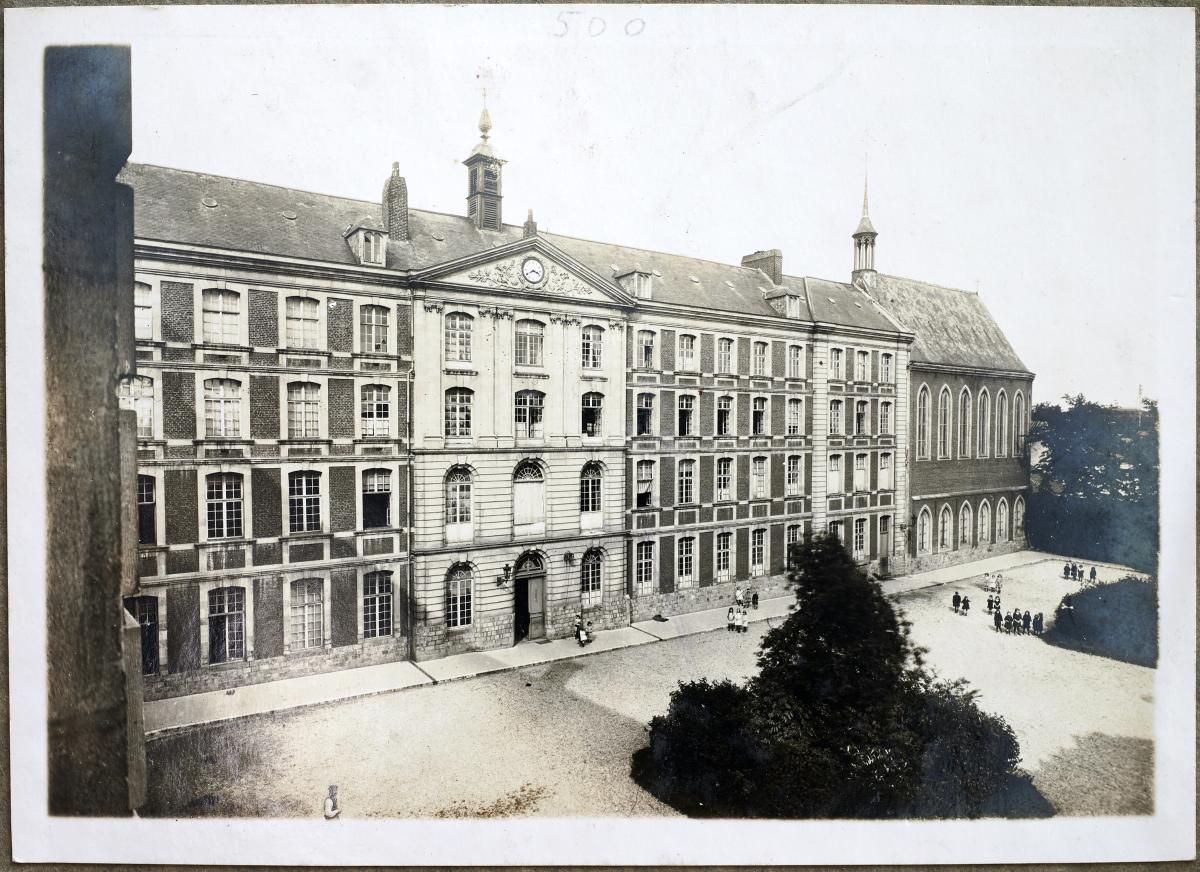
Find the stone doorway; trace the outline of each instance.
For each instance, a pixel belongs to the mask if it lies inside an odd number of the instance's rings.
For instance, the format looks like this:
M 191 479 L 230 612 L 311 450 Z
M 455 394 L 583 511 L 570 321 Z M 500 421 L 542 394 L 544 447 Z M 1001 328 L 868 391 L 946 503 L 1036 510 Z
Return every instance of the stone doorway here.
M 536 639 L 545 637 L 544 599 L 546 574 L 544 560 L 536 553 L 527 553 L 518 561 L 514 574 L 514 643 L 527 639 Z

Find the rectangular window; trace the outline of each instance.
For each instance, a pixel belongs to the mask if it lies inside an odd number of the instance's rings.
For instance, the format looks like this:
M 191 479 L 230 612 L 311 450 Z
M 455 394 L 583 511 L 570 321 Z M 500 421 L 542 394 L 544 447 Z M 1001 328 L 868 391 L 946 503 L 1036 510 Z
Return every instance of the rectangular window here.
M 240 295 L 234 291 L 216 290 L 205 290 L 202 295 L 202 340 L 207 343 L 238 344 L 240 337 L 239 321 Z
M 802 434 L 803 420 L 803 404 L 801 399 L 789 399 L 787 402 L 787 435 L 793 436 Z
M 363 306 L 360 310 L 360 343 L 362 352 L 384 354 L 388 352 L 388 309 L 381 306 Z
M 866 548 L 866 537 L 867 523 L 866 519 L 859 518 L 854 521 L 853 546 L 853 550 L 855 554 L 861 556 L 865 554 Z
M 390 527 L 391 479 L 389 470 L 368 470 L 363 473 L 362 504 L 362 520 L 364 529 Z
M 730 571 L 731 533 L 727 532 L 723 532 L 716 535 L 716 570 L 718 578 L 723 579 L 728 578 Z
M 635 579 L 640 590 L 644 590 L 653 584 L 654 568 L 654 542 L 639 542 L 636 549 Z
M 542 434 L 543 396 L 540 392 L 529 390 L 517 392 L 515 403 L 515 430 L 517 438 L 540 438 Z
M 581 431 L 583 436 L 597 437 L 601 436 L 603 395 L 595 392 L 591 392 L 583 394 L 581 408 L 582 412 L 581 425 Z
M 644 460 L 637 463 L 637 485 L 636 504 L 638 509 L 653 506 L 654 476 L 654 461 Z
M 718 458 L 716 462 L 715 497 L 716 501 L 726 501 L 731 499 L 732 492 L 731 485 L 733 460 L 729 458 Z
M 285 304 L 285 340 L 287 348 L 304 349 L 317 349 L 321 347 L 319 331 L 319 306 L 317 300 L 298 297 L 288 297 Z
M 787 495 L 795 496 L 800 494 L 802 489 L 803 464 L 802 457 L 798 455 L 792 455 L 787 458 L 785 486 Z
M 857 401 L 855 407 L 855 435 L 867 435 L 869 431 L 869 404 L 865 401 Z
M 586 369 L 601 369 L 601 356 L 603 331 L 598 327 L 588 326 L 582 329 L 582 367 Z
M 750 567 L 751 575 L 761 575 L 765 573 L 765 545 L 766 531 L 762 529 L 751 530 Z
M 445 423 L 445 432 L 447 437 L 469 437 L 472 431 L 471 417 L 473 394 L 468 388 L 453 388 L 446 392 Z
M 323 581 L 319 579 L 307 579 L 291 583 L 291 649 L 296 650 L 320 647 L 324 644 L 323 627 Z
M 583 471 L 580 481 L 580 510 L 583 514 L 600 512 L 601 508 L 601 497 L 602 475 L 600 468 L 594 464 L 589 464 Z
M 679 540 L 678 544 L 677 567 L 677 581 L 681 583 L 688 583 L 694 580 L 694 538 L 686 537 Z
M 392 595 L 391 572 L 380 571 L 365 574 L 363 578 L 363 638 L 387 637 L 392 635 Z
M 752 405 L 752 417 L 751 422 L 752 426 L 751 430 L 753 435 L 764 435 L 766 431 L 766 413 L 767 399 L 759 397 L 754 399 Z
M 882 490 L 890 490 L 894 488 L 892 473 L 892 455 L 889 453 L 880 453 L 879 458 L 878 489 Z
M 842 400 L 832 400 L 829 404 L 829 412 L 828 433 L 832 435 L 842 434 L 843 406 Z
M 361 436 L 366 437 L 388 437 L 390 433 L 390 410 L 389 387 L 381 385 L 367 385 L 362 388 L 361 395 Z
M 762 499 L 768 497 L 768 487 L 767 460 L 763 457 L 759 457 L 752 460 L 751 469 L 751 498 L 756 499 Z
M 679 337 L 679 369 L 688 371 L 695 370 L 696 366 L 695 351 L 695 336 L 684 334 Z
M 692 435 L 692 429 L 695 398 L 689 395 L 681 395 L 678 400 L 678 425 L 677 436 L 688 436 Z
M 678 504 L 689 504 L 694 502 L 694 472 L 695 460 L 681 460 L 678 466 L 678 479 L 677 500 Z
M 721 436 L 726 436 L 731 435 L 732 431 L 733 398 L 728 396 L 722 396 L 717 399 L 716 410 L 716 435 Z
M 219 663 L 244 659 L 245 603 L 245 590 L 239 586 L 212 590 L 208 594 L 209 656 L 209 663 Z
M 652 435 L 654 403 L 654 394 L 639 394 L 638 397 L 636 427 L 636 436 Z
M 240 434 L 240 383 L 229 379 L 209 379 L 204 382 L 205 416 L 206 436 L 214 438 L 238 438 Z
M 767 361 L 768 345 L 764 342 L 755 342 L 753 347 L 752 368 L 752 375 L 757 376 L 764 376 L 769 375 Z
M 650 331 L 640 331 L 638 336 L 639 348 L 639 364 L 642 369 L 650 369 L 654 368 L 654 356 L 655 334 Z
M 243 533 L 242 476 L 234 474 L 212 474 L 207 477 L 207 539 L 240 538 Z
M 786 532 L 786 544 L 790 545 L 798 543 L 801 538 L 801 526 L 797 524 L 788 525 Z
M 891 402 L 882 402 L 880 405 L 880 412 L 879 433 L 882 435 L 888 435 L 891 431 Z
M 473 318 L 463 313 L 451 313 L 446 316 L 445 323 L 445 359 L 450 362 L 471 362 L 472 356 Z
M 803 346 L 793 345 L 789 347 L 788 368 L 788 378 L 800 378 L 804 377 L 804 350 Z
M 289 478 L 289 531 L 293 533 L 315 532 L 321 530 L 320 498 L 320 478 L 318 473 L 292 473 Z
M 827 492 L 831 494 L 837 494 L 842 492 L 843 488 L 843 482 L 841 466 L 841 454 L 834 454 L 829 456 L 827 471 Z
M 861 453 L 854 456 L 854 490 L 859 492 L 868 490 L 868 479 L 867 458 L 866 454 Z
M 135 338 L 141 340 L 153 340 L 153 312 L 152 289 L 149 284 L 139 282 L 135 284 Z
M 840 542 L 844 542 L 843 529 L 843 522 L 839 521 L 830 521 L 828 524 L 828 531 Z
M 723 374 L 731 374 L 733 371 L 733 340 L 728 338 L 718 338 L 717 355 L 717 372 Z
M 842 358 L 843 354 L 842 349 L 830 349 L 830 379 L 841 380 L 843 377 L 843 365 Z
M 881 382 L 887 383 L 892 380 L 892 354 L 882 354 L 880 360 L 880 378 Z
M 870 381 L 870 357 L 869 352 L 860 350 L 856 354 L 855 381 Z
M 543 366 L 543 350 L 544 328 L 541 323 L 529 320 L 523 320 L 516 323 L 516 337 L 515 360 L 518 366 Z
M 139 545 L 156 545 L 156 513 L 155 480 L 152 476 L 139 475 L 137 494 Z
M 319 438 L 319 386 L 312 383 L 293 383 L 288 386 L 288 435 L 290 439 Z

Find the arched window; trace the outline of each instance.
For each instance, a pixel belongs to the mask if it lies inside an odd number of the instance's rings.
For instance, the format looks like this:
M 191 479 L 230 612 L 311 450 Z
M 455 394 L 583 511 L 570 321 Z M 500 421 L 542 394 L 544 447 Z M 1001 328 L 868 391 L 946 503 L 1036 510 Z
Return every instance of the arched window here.
M 978 399 L 978 422 L 977 457 L 984 458 L 989 457 L 990 423 L 990 397 L 986 389 L 980 391 Z
M 788 351 L 788 378 L 803 378 L 805 369 L 804 364 L 804 350 L 803 346 L 795 345 L 790 345 Z
M 296 349 L 317 349 L 321 348 L 319 324 L 319 306 L 316 299 L 300 297 L 288 297 L 285 303 L 285 337 L 286 347 Z
M 929 437 L 930 425 L 930 398 L 928 388 L 922 385 L 918 395 L 917 416 L 917 459 L 929 459 L 930 453 Z
M 752 399 L 751 412 L 751 433 L 754 435 L 766 435 L 766 427 L 767 401 L 765 397 L 756 397 Z
M 843 400 L 830 400 L 829 407 L 828 434 L 837 435 L 842 433 L 842 428 L 844 411 Z
M 731 374 L 734 372 L 733 361 L 733 351 L 734 343 L 733 339 L 723 337 L 718 339 L 717 344 L 717 373 L 726 374 Z
M 451 568 L 447 575 L 446 590 L 446 625 L 451 628 L 469 626 L 472 621 L 472 602 L 473 582 L 471 570 L 468 566 L 460 564 Z
M 320 474 L 315 472 L 303 471 L 289 473 L 289 531 L 293 533 L 316 532 L 321 531 L 320 490 Z
M 244 642 L 245 634 L 245 589 L 241 587 L 223 587 L 208 592 L 209 663 L 220 663 L 244 659 L 245 654 Z
M 869 489 L 868 484 L 869 483 L 868 456 L 866 453 L 857 453 L 854 458 L 853 487 L 856 492 L 864 492 Z
M 1008 398 L 1006 392 L 1001 390 L 997 397 L 996 446 L 996 456 L 1000 457 L 1007 456 L 1008 452 Z
M 861 400 L 855 403 L 855 410 L 854 429 L 855 435 L 867 435 L 869 432 L 869 402 Z
M 518 528 L 544 525 L 545 516 L 544 495 L 544 475 L 541 467 L 534 462 L 524 461 L 517 466 L 513 475 L 513 499 L 514 525 Z
M 391 636 L 393 611 L 392 606 L 392 571 L 376 571 L 363 574 L 363 638 L 373 638 Z
M 917 551 L 921 554 L 926 554 L 930 552 L 931 544 L 931 535 L 932 517 L 928 507 L 924 507 L 918 517 L 917 530 Z
M 515 403 L 515 433 L 518 438 L 541 438 L 543 431 L 542 423 L 544 400 L 544 394 L 535 390 L 524 390 L 516 392 Z
M 981 546 L 992 542 L 991 529 L 991 511 L 990 504 L 985 500 L 981 502 L 978 513 L 978 521 L 977 544 Z
M 644 541 L 638 543 L 635 550 L 635 579 L 639 592 L 647 592 L 652 589 L 654 578 L 654 568 L 655 558 L 653 541 Z
M 1014 537 L 1021 537 L 1024 533 L 1025 511 L 1025 504 L 1023 498 L 1018 496 L 1014 501 Z
M 598 437 L 602 435 L 603 394 L 596 392 L 586 392 L 581 399 L 581 432 L 583 436 Z
M 448 471 L 445 481 L 446 519 L 446 537 L 448 541 L 461 541 L 472 538 L 472 494 L 473 484 L 471 472 L 466 467 L 456 466 Z
M 971 457 L 971 434 L 970 430 L 971 420 L 971 394 L 969 389 L 964 387 L 960 393 L 959 402 L 958 457 L 961 459 Z
M 689 334 L 681 334 L 679 340 L 678 369 L 682 371 L 693 371 L 697 369 L 696 346 L 696 336 Z
M 883 383 L 890 383 L 892 379 L 892 362 L 893 358 L 891 354 L 881 354 L 880 363 L 880 381 Z
M 842 454 L 831 454 L 828 459 L 827 468 L 827 492 L 831 494 L 841 493 L 844 488 L 844 482 L 842 466 Z
M 369 469 L 362 472 L 362 524 L 364 529 L 369 529 L 390 527 L 391 481 L 391 472 L 387 469 Z
M 240 296 L 236 291 L 211 289 L 202 292 L 202 338 L 205 343 L 231 344 L 239 344 L 240 336 L 239 322 Z
M 678 423 L 676 436 L 689 436 L 693 434 L 693 425 L 695 405 L 695 396 L 688 394 L 683 394 L 678 397 L 677 419 Z
M 943 506 L 939 516 L 938 551 L 948 551 L 952 549 L 953 537 L 953 521 L 952 514 L 948 506 Z
M 692 586 L 696 580 L 695 571 L 695 554 L 696 538 L 690 537 L 680 537 L 677 543 L 676 565 L 676 576 L 677 586 L 681 588 Z
M 139 545 L 156 545 L 156 495 L 155 480 L 152 476 L 144 475 L 137 475 L 137 493 Z
M 789 398 L 787 401 L 787 407 L 786 430 L 789 436 L 801 435 L 803 431 L 804 414 L 803 413 L 803 403 L 802 399 L 796 398 Z
M 599 326 L 589 325 L 582 328 L 581 335 L 582 367 L 586 369 L 598 369 L 602 367 L 602 353 L 603 331 Z
M 642 393 L 637 396 L 636 424 L 635 435 L 651 435 L 653 431 L 654 394 Z
M 445 323 L 445 360 L 453 362 L 471 362 L 472 356 L 473 318 L 466 314 L 458 312 L 446 314 Z
M 601 512 L 602 507 L 602 487 L 603 479 L 601 467 L 596 463 L 589 463 L 584 466 L 580 476 L 580 512 L 584 514 Z
M 205 436 L 219 438 L 238 438 L 240 434 L 241 400 L 240 393 L 240 382 L 228 379 L 207 379 L 204 383 L 205 417 Z
M 239 538 L 243 536 L 243 513 L 242 476 L 234 473 L 216 473 L 206 476 L 206 501 L 207 535 L 208 540 L 232 538 Z
M 716 459 L 715 492 L 715 500 L 719 502 L 732 499 L 732 475 L 733 459 L 728 457 L 722 457 Z
M 880 435 L 888 435 L 891 433 L 892 421 L 892 403 L 884 401 L 880 403 L 879 431 Z
M 602 597 L 602 555 L 599 550 L 594 548 L 586 551 L 581 561 L 580 578 L 581 599 L 584 604 L 591 605 Z
M 643 330 L 638 332 L 638 366 L 643 369 L 653 369 L 655 360 L 655 332 Z
M 154 380 L 145 376 L 134 376 L 126 385 L 122 385 L 122 399 L 128 399 L 128 406 L 123 403 L 121 407 L 129 407 L 136 412 L 136 435 L 138 439 L 154 439 Z
M 366 437 L 386 437 L 390 435 L 390 392 L 388 387 L 384 385 L 364 385 L 361 390 L 361 436 Z
M 964 502 L 960 508 L 959 517 L 959 527 L 958 548 L 970 548 L 972 543 L 971 539 L 973 529 L 972 522 L 972 511 L 969 503 Z
M 654 505 L 655 462 L 651 460 L 638 460 L 636 467 L 636 500 L 635 504 L 637 508 L 646 508 Z
M 319 437 L 319 404 L 320 386 L 314 383 L 304 382 L 296 382 L 288 385 L 287 399 L 288 409 L 288 434 L 290 439 L 313 438 Z
M 803 460 L 802 455 L 789 455 L 786 460 L 785 483 L 785 495 L 793 496 L 802 494 Z
M 951 409 L 952 399 L 949 389 L 944 387 L 939 395 L 938 416 L 938 431 L 937 435 L 938 459 L 950 458 L 951 454 L 951 436 L 952 432 L 951 417 Z
M 1024 439 L 1026 432 L 1025 409 L 1025 401 L 1022 393 L 1018 391 L 1015 396 L 1014 402 L 1013 429 L 1014 440 L 1013 445 L 1013 456 L 1020 456 L 1024 449 Z
M 446 390 L 445 409 L 445 436 L 450 437 L 469 437 L 472 432 L 472 414 L 473 392 L 467 388 L 458 387 Z
M 766 499 L 769 495 L 767 458 L 762 456 L 752 458 L 751 465 L 750 499 Z
M 752 369 L 752 374 L 756 376 L 765 376 L 770 375 L 767 360 L 768 344 L 765 342 L 755 342 L 753 346 Z
M 998 503 L 996 513 L 996 541 L 1002 543 L 1008 541 L 1008 505 L 1006 500 L 1002 498 Z
M 893 458 L 891 452 L 881 452 L 878 457 L 878 475 L 877 486 L 879 490 L 890 490 L 894 489 L 894 478 L 892 462 Z
M 324 584 L 321 578 L 295 580 L 291 585 L 291 650 L 321 647 L 324 641 L 323 596 Z
M 389 313 L 386 307 L 374 305 L 368 305 L 360 307 L 360 344 L 362 353 L 371 353 L 386 354 L 388 350 L 388 337 Z
M 725 436 L 732 435 L 733 429 L 733 410 L 734 402 L 732 396 L 725 395 L 717 398 L 716 411 L 715 432 L 717 436 Z
M 695 486 L 695 473 L 696 461 L 692 459 L 684 459 L 679 461 L 677 468 L 676 505 L 686 505 L 696 501 Z
M 143 282 L 135 282 L 134 288 L 135 292 L 135 338 L 141 340 L 153 340 L 153 293 L 150 285 Z
M 515 360 L 517 365 L 532 366 L 543 366 L 543 358 L 544 325 L 537 321 L 525 319 L 517 322 L 516 328 Z

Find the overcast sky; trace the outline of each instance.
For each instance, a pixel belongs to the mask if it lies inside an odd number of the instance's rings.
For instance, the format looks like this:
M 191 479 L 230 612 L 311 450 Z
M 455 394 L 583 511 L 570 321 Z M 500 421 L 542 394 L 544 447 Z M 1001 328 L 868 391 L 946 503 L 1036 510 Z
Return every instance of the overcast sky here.
M 413 207 L 465 213 L 465 158 L 476 141 L 482 89 L 494 123 L 492 142 L 505 165 L 505 218 L 519 224 L 531 206 L 543 230 L 733 262 L 759 248 L 782 248 L 786 273 L 848 280 L 867 160 L 879 270 L 980 292 L 1028 368 L 1036 372 L 1035 400 L 1080 392 L 1103 401 L 1133 403 L 1140 383 L 1151 397 L 1161 395 L 1156 371 L 1161 323 L 1194 316 L 1192 10 L 821 7 L 547 7 L 206 9 L 72 10 L 54 26 L 133 46 L 135 160 L 375 200 L 394 160 L 399 161 Z

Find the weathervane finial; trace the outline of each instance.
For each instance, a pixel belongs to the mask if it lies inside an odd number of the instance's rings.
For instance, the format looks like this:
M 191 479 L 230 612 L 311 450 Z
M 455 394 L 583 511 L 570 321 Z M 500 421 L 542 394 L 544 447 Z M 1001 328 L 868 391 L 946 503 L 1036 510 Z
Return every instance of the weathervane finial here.
M 483 89 L 483 106 L 478 124 L 482 139 L 486 141 L 492 127 L 492 123 L 486 105 L 486 89 Z

